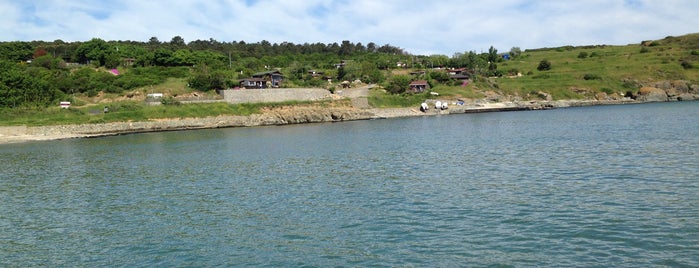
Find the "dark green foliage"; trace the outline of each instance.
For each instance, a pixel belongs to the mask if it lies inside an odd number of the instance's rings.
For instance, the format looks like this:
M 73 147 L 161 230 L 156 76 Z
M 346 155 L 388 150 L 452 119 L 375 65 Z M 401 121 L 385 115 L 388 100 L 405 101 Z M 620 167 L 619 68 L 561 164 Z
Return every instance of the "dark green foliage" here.
M 692 50 L 690 53 L 690 54 L 695 56 L 699 56 L 699 51 L 695 50 Z
M 640 53 L 647 53 L 651 51 L 646 47 L 645 46 L 640 49 Z
M 537 70 L 542 71 L 546 71 L 551 69 L 551 63 L 547 60 L 543 59 L 545 60 L 540 61 L 539 65 L 537 66 Z
M 680 64 L 681 64 L 681 66 L 685 69 L 692 69 L 693 67 L 693 66 L 689 60 L 682 60 Z
M 385 87 L 387 91 L 393 94 L 397 94 L 405 92 L 408 88 L 411 81 L 411 77 L 404 75 L 397 75 L 392 77 L 391 77 Z
M 451 80 L 451 78 L 448 73 L 447 73 L 443 71 L 433 71 L 428 73 L 429 78 L 435 80 L 440 83 L 444 83 L 450 80 Z
M 0 43 L 0 60 L 7 60 L 11 62 L 23 62 L 32 59 L 34 50 L 31 45 L 27 42 L 20 42 L 17 41 L 13 42 L 6 42 Z
M 234 83 L 226 78 L 226 73 L 220 70 L 214 70 L 205 65 L 201 65 L 195 70 L 195 74 L 188 80 L 189 87 L 199 90 L 206 91 L 216 89 L 214 90 L 219 90 L 224 89 L 233 85 Z
M 63 94 L 41 77 L 48 74 L 46 70 L 36 69 L 31 70 L 35 74 L 31 74 L 25 67 L 9 61 L 0 60 L 0 108 L 5 107 L 38 106 L 46 106 L 55 102 L 63 96 Z
M 593 74 L 584 74 L 583 79 L 586 80 L 600 80 L 602 79 L 599 75 Z
M 587 58 L 588 57 L 588 53 L 584 51 L 583 51 L 579 53 L 577 57 L 581 59 Z

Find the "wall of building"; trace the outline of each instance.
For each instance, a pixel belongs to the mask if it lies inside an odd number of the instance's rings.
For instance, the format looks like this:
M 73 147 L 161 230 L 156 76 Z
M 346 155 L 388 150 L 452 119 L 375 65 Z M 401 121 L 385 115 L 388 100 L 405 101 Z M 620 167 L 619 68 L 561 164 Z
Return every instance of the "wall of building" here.
M 331 94 L 328 90 L 320 88 L 267 88 L 263 89 L 235 89 L 223 90 L 222 94 L 225 101 L 236 104 L 241 103 L 279 102 L 292 101 L 314 101 L 331 99 Z

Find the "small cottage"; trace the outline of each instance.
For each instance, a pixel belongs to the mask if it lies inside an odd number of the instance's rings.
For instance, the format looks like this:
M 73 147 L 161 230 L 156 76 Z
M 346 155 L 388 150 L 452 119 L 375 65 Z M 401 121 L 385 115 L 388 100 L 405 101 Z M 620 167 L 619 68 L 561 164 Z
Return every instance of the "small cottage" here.
M 279 70 L 275 70 L 273 71 L 269 71 L 257 73 L 253 74 L 251 78 L 247 78 L 239 80 L 240 86 L 248 89 L 253 88 L 265 88 L 272 87 L 276 88 L 280 87 L 283 79 L 283 76 Z
M 414 93 L 419 93 L 424 92 L 424 91 L 429 89 L 429 85 L 427 81 L 425 80 L 418 80 L 411 82 L 409 85 L 409 89 Z

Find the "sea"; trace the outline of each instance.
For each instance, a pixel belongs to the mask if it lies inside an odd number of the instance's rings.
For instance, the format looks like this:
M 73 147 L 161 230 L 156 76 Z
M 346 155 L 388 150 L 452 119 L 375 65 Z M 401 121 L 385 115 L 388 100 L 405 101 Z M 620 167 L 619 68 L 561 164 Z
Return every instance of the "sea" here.
M 0 145 L 0 267 L 585 267 L 699 267 L 699 101 L 566 108 L 550 110 L 448 115 L 313 124 L 163 132 Z

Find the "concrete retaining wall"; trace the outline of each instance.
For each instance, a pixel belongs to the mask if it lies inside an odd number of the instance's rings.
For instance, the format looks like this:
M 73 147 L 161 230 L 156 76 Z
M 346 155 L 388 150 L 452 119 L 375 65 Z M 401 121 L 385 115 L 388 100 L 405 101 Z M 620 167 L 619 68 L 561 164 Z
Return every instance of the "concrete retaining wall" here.
M 223 90 L 222 93 L 224 100 L 230 103 L 249 103 L 272 102 L 297 101 L 314 101 L 331 99 L 331 94 L 328 90 L 320 88 L 267 88 L 263 89 L 237 89 Z

